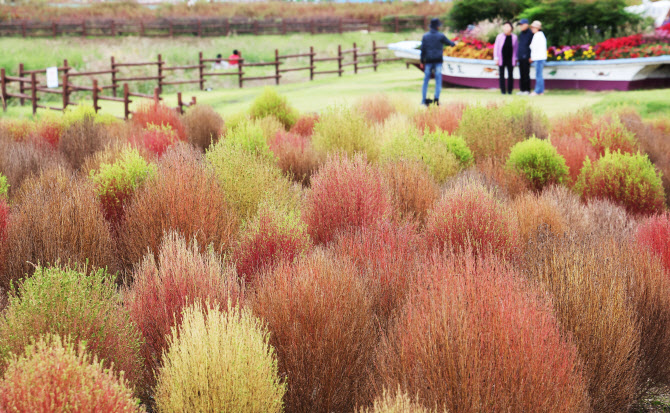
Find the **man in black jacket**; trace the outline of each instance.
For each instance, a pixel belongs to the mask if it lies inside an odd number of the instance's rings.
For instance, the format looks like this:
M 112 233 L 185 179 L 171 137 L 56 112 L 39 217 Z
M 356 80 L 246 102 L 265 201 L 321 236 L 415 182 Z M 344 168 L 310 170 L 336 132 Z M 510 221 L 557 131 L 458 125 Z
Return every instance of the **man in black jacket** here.
M 529 23 L 527 19 L 521 19 L 519 22 L 520 32 L 518 36 L 518 44 L 517 59 L 519 63 L 520 81 L 520 92 L 517 94 L 524 95 L 529 95 L 531 86 L 530 79 L 530 44 L 533 37 L 533 33 L 529 28 Z
M 439 105 L 439 99 L 442 83 L 442 78 L 441 74 L 443 59 L 443 49 L 445 45 L 453 46 L 456 44 L 450 40 L 442 33 L 437 30 L 442 25 L 438 18 L 433 18 L 430 23 L 430 31 L 423 35 L 421 46 L 421 61 L 425 74 L 422 91 L 422 104 L 428 105 L 434 101 L 426 99 L 427 91 L 432 72 L 434 72 L 436 84 L 435 89 L 434 103 Z

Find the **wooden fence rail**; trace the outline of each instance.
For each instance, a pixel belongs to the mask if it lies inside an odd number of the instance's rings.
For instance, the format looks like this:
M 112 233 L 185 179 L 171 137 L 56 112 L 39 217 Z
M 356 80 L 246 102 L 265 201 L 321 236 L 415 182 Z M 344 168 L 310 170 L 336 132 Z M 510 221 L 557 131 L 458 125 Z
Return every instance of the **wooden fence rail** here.
M 3 111 L 7 110 L 10 99 L 17 99 L 22 107 L 29 100 L 34 114 L 40 109 L 46 109 L 63 111 L 73 104 L 72 97 L 73 93 L 90 93 L 93 106 L 96 112 L 100 109 L 99 102 L 104 101 L 120 102 L 124 104 L 124 118 L 128 119 L 131 114 L 130 110 L 131 98 L 148 99 L 159 102 L 165 86 L 197 84 L 200 90 L 204 90 L 208 77 L 221 76 L 230 76 L 237 77 L 239 87 L 243 88 L 245 82 L 263 80 L 273 80 L 278 86 L 284 74 L 289 72 L 308 71 L 310 81 L 315 75 L 336 74 L 341 77 L 346 68 L 352 66 L 354 75 L 365 69 L 377 70 L 380 64 L 400 60 L 396 58 L 380 58 L 380 53 L 387 46 L 378 46 L 374 40 L 370 52 L 362 52 L 354 42 L 352 49 L 343 50 L 339 44 L 337 56 L 319 57 L 311 46 L 308 53 L 288 54 L 283 55 L 276 49 L 274 55 L 274 60 L 266 62 L 250 62 L 240 59 L 238 65 L 230 67 L 229 71 L 205 71 L 208 64 L 221 63 L 223 59 L 205 59 L 199 51 L 197 64 L 190 64 L 179 66 L 168 66 L 159 53 L 156 61 L 134 62 L 117 62 L 113 56 L 110 60 L 110 69 L 85 72 L 77 72 L 64 60 L 63 65 L 58 67 L 59 87 L 48 89 L 45 78 L 46 68 L 37 70 L 25 70 L 25 66 L 20 62 L 17 76 L 8 75 L 3 67 L 0 71 L 0 93 Z M 131 92 L 128 85 L 133 82 L 156 82 L 153 94 Z M 142 76 L 123 75 L 124 68 L 155 67 L 156 75 Z M 48 106 L 40 104 L 38 93 L 44 94 L 61 95 L 62 106 Z M 181 91 L 177 93 L 178 103 L 177 110 L 182 114 L 185 107 L 195 105 L 195 97 L 189 102 L 183 102 Z M 309 58 L 309 66 L 285 67 L 290 59 Z M 177 71 L 197 71 L 197 78 L 169 78 Z M 272 68 L 270 73 L 251 76 L 246 73 L 245 68 Z M 337 69 L 317 70 L 317 62 L 337 62 Z M 372 64 L 361 65 L 360 58 L 371 57 Z M 109 76 L 111 84 L 103 84 L 100 80 L 100 76 Z M 90 80 L 90 86 L 73 83 L 82 79 Z M 120 88 L 123 95 L 116 96 Z M 105 91 L 111 91 L 111 95 L 104 95 Z M 15 84 L 17 88 L 9 88 Z

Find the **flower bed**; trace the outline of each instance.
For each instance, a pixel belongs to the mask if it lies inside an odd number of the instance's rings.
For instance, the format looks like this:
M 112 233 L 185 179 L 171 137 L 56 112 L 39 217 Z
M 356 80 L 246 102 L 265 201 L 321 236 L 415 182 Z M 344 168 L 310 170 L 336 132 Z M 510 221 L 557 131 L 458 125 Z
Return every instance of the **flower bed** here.
M 463 36 L 453 38 L 453 41 L 457 43 L 455 47 L 446 47 L 444 50 L 444 56 L 476 59 L 493 59 L 493 44 L 484 42 L 479 39 Z
M 600 60 L 660 56 L 670 54 L 670 23 L 657 29 L 656 33 L 651 36 L 644 36 L 640 34 L 609 39 L 595 45 L 588 44 L 561 46 L 552 46 L 548 48 L 548 61 L 567 61 Z M 458 44 L 453 47 L 445 47 L 444 56 L 475 59 L 493 59 L 493 44 L 484 42 L 475 38 L 464 36 L 460 36 L 453 39 Z

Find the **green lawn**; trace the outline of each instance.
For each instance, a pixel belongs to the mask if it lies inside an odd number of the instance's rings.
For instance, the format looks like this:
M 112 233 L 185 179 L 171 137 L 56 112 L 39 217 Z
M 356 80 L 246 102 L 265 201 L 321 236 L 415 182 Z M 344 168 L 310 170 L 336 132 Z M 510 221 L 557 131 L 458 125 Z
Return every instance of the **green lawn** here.
M 287 96 L 291 104 L 302 112 L 318 112 L 332 104 L 349 104 L 364 96 L 377 93 L 386 93 L 392 95 L 396 100 L 412 105 L 419 105 L 422 73 L 414 68 L 407 69 L 401 63 L 393 63 L 385 66 L 376 73 L 369 70 L 357 75 L 347 74 L 341 78 L 331 75 L 326 75 L 311 82 L 297 82 L 278 86 L 279 92 Z M 532 98 L 528 97 L 502 96 L 495 90 L 486 90 L 455 88 L 444 88 L 441 99 L 443 103 L 459 101 L 469 103 L 477 103 L 502 102 L 517 99 L 529 99 L 550 116 L 554 116 L 575 111 L 581 108 L 592 107 L 599 112 L 622 105 L 634 106 L 647 118 L 670 115 L 670 104 L 666 98 L 667 90 L 620 92 L 550 91 L 544 96 Z M 246 109 L 265 86 L 254 87 L 218 89 L 209 92 L 203 91 L 183 92 L 184 99 L 189 100 L 191 96 L 196 96 L 198 103 L 209 104 L 226 117 Z M 102 111 L 117 116 L 123 116 L 123 105 L 113 102 L 102 102 Z M 14 117 L 31 115 L 28 107 L 11 106 L 5 116 Z M 164 94 L 165 102 L 171 106 L 176 106 L 176 94 Z

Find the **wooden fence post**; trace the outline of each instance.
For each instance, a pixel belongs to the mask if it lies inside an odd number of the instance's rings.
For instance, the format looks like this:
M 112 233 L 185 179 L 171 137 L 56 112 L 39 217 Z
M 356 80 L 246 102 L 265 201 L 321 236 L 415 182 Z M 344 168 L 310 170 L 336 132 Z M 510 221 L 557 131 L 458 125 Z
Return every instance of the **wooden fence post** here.
M 57 37 L 57 26 L 56 22 L 52 22 L 52 37 Z
M 140 31 L 139 35 L 140 37 L 144 37 L 145 33 L 144 23 L 142 22 L 140 22 Z
M 399 20 L 398 16 L 395 16 L 394 21 L 394 29 L 395 33 L 398 33 L 399 31 Z
M 92 95 L 93 105 L 95 113 L 97 113 L 100 108 L 98 106 L 98 86 L 97 79 L 92 79 L 93 84 L 92 91 Z
M 129 100 L 129 95 L 128 84 L 124 82 L 123 86 L 123 90 L 124 110 L 124 117 L 127 121 L 129 118 L 130 113 L 129 108 L 130 101 Z
M 284 18 L 282 18 L 282 34 L 286 36 L 287 30 L 286 22 Z
M 310 22 L 310 34 L 314 35 L 315 33 L 315 23 L 313 19 L 311 19 Z
M 373 40 L 372 43 L 372 53 L 373 65 L 373 69 L 376 73 L 377 69 L 378 63 L 377 61 L 378 55 L 378 50 L 376 45 L 376 41 Z
M 239 87 L 242 88 L 243 88 L 243 63 L 244 59 L 240 59 L 238 63 L 238 69 Z
M 358 72 L 358 55 L 357 44 L 355 43 L 353 43 L 353 58 L 354 74 L 357 74 Z
M 115 20 L 112 19 L 111 22 L 110 27 L 110 32 L 111 36 L 115 37 L 117 35 L 116 31 Z
M 86 37 L 87 36 L 86 21 L 84 20 L 82 20 L 82 37 Z
M 112 86 L 113 96 L 116 97 L 117 95 L 117 88 L 116 71 L 115 60 L 114 55 L 110 57 L 111 68 Z
M 314 68 L 315 70 L 314 63 L 314 47 L 312 46 L 310 46 L 310 57 L 309 55 L 310 63 L 309 62 L 310 70 L 310 81 L 313 81 L 314 77 Z
M 180 92 L 177 93 L 177 98 L 178 110 L 181 115 L 183 115 L 184 111 L 183 110 L 182 93 Z
M 160 101 L 160 89 L 159 87 L 155 87 L 154 90 L 153 99 L 155 104 L 158 105 Z
M 339 34 L 342 34 L 343 32 L 343 20 L 341 17 L 338 22 L 338 28 Z
M 67 72 L 63 74 L 62 95 L 63 111 L 66 111 L 65 110 L 69 104 L 69 93 L 68 76 Z
M 170 38 L 174 37 L 174 33 L 173 24 L 172 20 L 169 20 L 169 36 Z
M 159 91 L 162 92 L 163 72 L 163 66 L 162 55 L 158 54 L 157 68 L 158 78 L 158 86 L 157 86 Z
M 343 64 L 343 60 L 342 49 L 341 45 L 338 45 L 338 76 L 341 77 L 342 75 L 343 69 L 342 71 Z
M 259 21 L 255 20 L 253 22 L 253 33 L 256 37 L 258 34 L 258 22 Z
M 24 65 L 23 63 L 19 63 L 19 67 L 18 76 L 22 78 L 24 75 L 23 70 L 24 72 Z M 22 96 L 25 92 L 24 82 L 20 81 L 22 82 L 19 82 L 19 91 Z M 20 98 L 20 105 L 23 106 L 25 102 L 25 98 Z
M 35 73 L 31 73 L 31 93 L 32 107 L 32 111 L 33 115 L 36 115 L 37 109 L 37 84 L 36 75 Z
M 202 32 L 201 21 L 202 20 L 198 19 L 197 24 L 197 29 L 198 37 L 202 37 Z
M 201 50 L 199 53 L 199 69 L 198 67 L 199 75 L 199 80 L 200 90 L 204 90 L 204 81 L 205 83 L 204 74 L 204 70 L 203 53 Z
M 228 18 L 226 18 L 224 28 L 225 26 L 224 35 L 224 36 L 228 36 L 230 29 L 230 22 Z
M 21 26 L 22 28 L 22 37 L 25 38 L 27 37 L 26 22 L 24 21 Z
M 279 85 L 280 81 L 280 65 L 279 54 L 278 49 L 275 49 L 275 75 L 276 85 Z
M 7 100 L 8 100 L 6 88 L 6 82 L 5 75 L 6 77 L 5 68 L 0 68 L 0 95 L 2 102 L 3 113 L 4 112 L 6 112 L 7 108 Z

